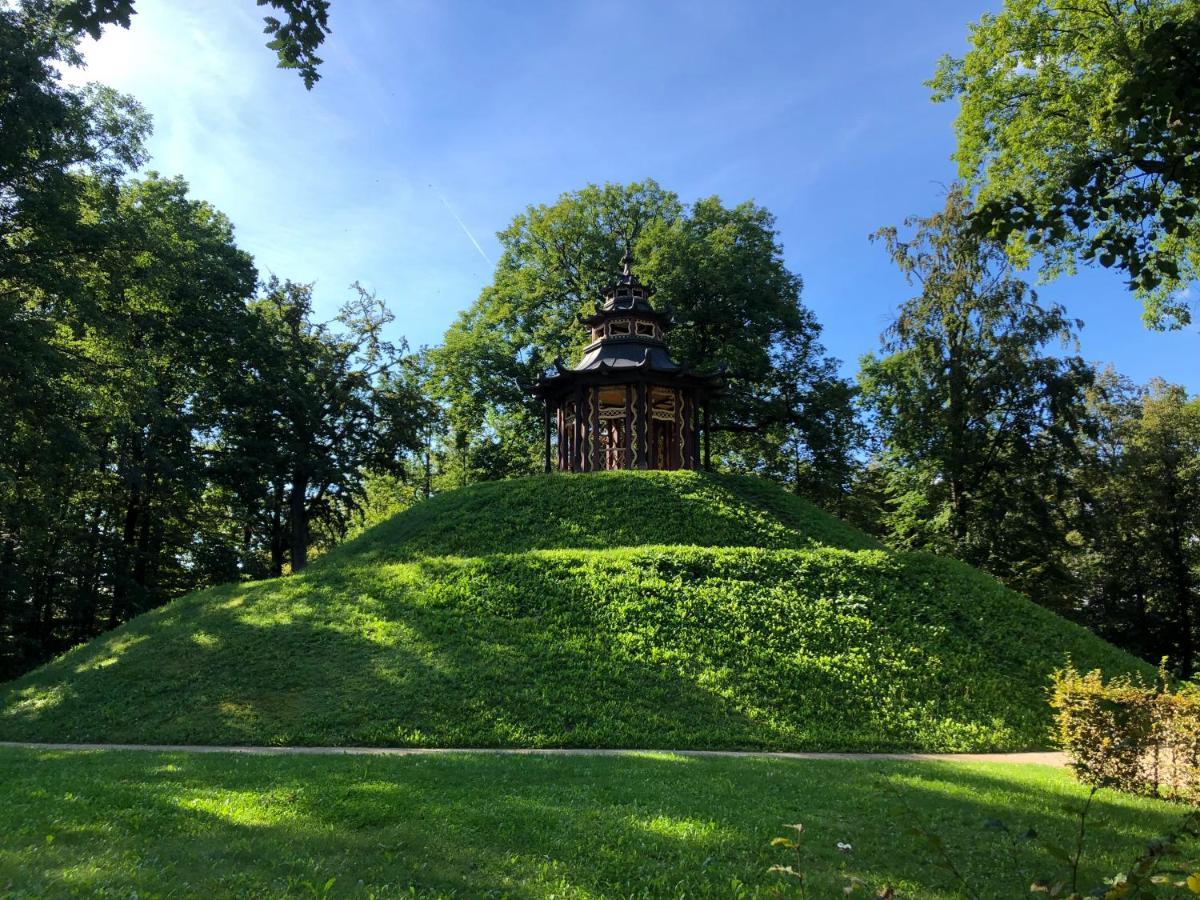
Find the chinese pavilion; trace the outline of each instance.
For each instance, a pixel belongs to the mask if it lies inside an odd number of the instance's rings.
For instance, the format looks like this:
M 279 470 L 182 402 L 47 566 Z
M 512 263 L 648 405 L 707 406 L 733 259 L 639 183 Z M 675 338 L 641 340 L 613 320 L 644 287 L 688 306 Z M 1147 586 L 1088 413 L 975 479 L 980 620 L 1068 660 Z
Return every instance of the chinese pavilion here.
M 613 469 L 700 469 L 702 435 L 707 446 L 708 403 L 723 390 L 724 372 L 699 374 L 673 361 L 663 337 L 673 324 L 669 316 L 652 308 L 648 300 L 654 290 L 640 283 L 631 271 L 632 257 L 626 252 L 620 277 L 605 293 L 594 314 L 580 321 L 592 336 L 578 365 L 568 369 L 560 357 L 530 390 L 545 403 L 545 469 L 552 471 L 551 421 L 555 422 L 557 437 L 557 467 L 559 471 L 582 472 Z

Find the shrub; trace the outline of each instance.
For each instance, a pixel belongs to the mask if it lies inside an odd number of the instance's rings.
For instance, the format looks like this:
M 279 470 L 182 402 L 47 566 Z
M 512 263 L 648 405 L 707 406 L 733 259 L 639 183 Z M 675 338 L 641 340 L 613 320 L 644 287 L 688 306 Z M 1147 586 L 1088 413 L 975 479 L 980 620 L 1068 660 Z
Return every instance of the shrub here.
M 1129 676 L 1117 676 L 1106 683 L 1098 670 L 1082 675 L 1071 666 L 1053 674 L 1051 704 L 1055 711 L 1056 737 L 1082 781 L 1098 786 L 1192 801 L 1200 800 L 1200 690 L 1187 683 L 1174 692 L 1164 671 L 1153 685 Z

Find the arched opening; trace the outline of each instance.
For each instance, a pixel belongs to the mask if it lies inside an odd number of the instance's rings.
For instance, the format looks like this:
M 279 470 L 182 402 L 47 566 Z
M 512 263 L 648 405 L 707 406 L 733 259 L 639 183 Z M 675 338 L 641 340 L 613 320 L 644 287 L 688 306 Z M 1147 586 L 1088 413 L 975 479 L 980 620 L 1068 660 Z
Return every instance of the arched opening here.
M 674 389 L 660 387 L 652 387 L 649 392 L 650 409 L 649 462 L 652 469 L 677 469 L 681 464 L 677 421 L 679 397 Z

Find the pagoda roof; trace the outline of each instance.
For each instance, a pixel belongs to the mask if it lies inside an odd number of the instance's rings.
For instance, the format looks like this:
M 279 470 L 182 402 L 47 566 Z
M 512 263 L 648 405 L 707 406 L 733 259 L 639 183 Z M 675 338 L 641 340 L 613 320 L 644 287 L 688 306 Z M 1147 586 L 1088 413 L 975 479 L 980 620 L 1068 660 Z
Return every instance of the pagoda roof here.
M 632 338 L 601 341 L 591 345 L 578 366 L 568 367 L 561 357 L 555 360 L 550 371 L 544 373 L 532 387 L 532 392 L 538 396 L 562 395 L 577 384 L 616 383 L 628 381 L 645 381 L 707 388 L 712 394 L 722 390 L 725 374 L 724 366 L 714 372 L 702 373 L 674 361 L 663 343 Z
M 627 249 L 622 259 L 622 271 L 615 281 L 604 290 L 602 302 L 597 304 L 595 314 L 586 318 L 581 319 L 581 323 L 589 327 L 618 315 L 632 315 L 657 320 L 665 328 L 671 327 L 670 315 L 657 310 L 650 304 L 649 299 L 654 293 L 654 288 L 643 284 L 632 271 L 633 257 Z
M 582 360 L 571 370 L 577 372 L 604 369 L 634 368 L 665 372 L 679 372 L 683 368 L 671 358 L 668 348 L 661 340 L 632 337 L 626 338 L 609 338 L 598 341 L 586 348 Z
M 658 337 L 631 334 L 603 337 L 588 345 L 578 365 L 569 368 L 560 357 L 554 361 L 552 370 L 543 374 L 532 388 L 534 394 L 540 396 L 560 395 L 578 383 L 610 383 L 628 379 L 673 383 L 705 388 L 714 393 L 723 387 L 724 366 L 717 372 L 702 374 L 678 363 L 672 358 L 665 342 Z M 615 283 L 606 290 L 604 303 L 598 306 L 595 314 L 580 321 L 589 327 L 614 317 L 629 315 L 657 320 L 664 331 L 671 326 L 670 316 L 654 309 L 647 300 L 654 290 L 642 284 L 632 272 L 632 258 L 627 250 L 622 260 L 623 270 Z

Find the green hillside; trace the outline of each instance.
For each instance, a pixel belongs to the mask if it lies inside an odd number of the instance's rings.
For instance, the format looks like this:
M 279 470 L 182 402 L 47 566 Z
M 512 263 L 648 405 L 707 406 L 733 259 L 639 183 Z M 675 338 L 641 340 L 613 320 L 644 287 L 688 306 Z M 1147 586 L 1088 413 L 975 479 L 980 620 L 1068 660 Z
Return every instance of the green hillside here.
M 441 495 L 378 526 L 314 564 L 302 576 L 201 591 L 145 615 L 0 689 L 0 740 L 347 745 L 671 747 L 684 748 L 1011 750 L 1044 746 L 1050 721 L 1044 692 L 1048 673 L 1070 656 L 1078 668 L 1151 672 L 1149 667 L 962 564 L 929 556 L 884 551 L 868 537 L 764 481 L 693 473 L 618 473 L 530 478 L 480 485 Z

